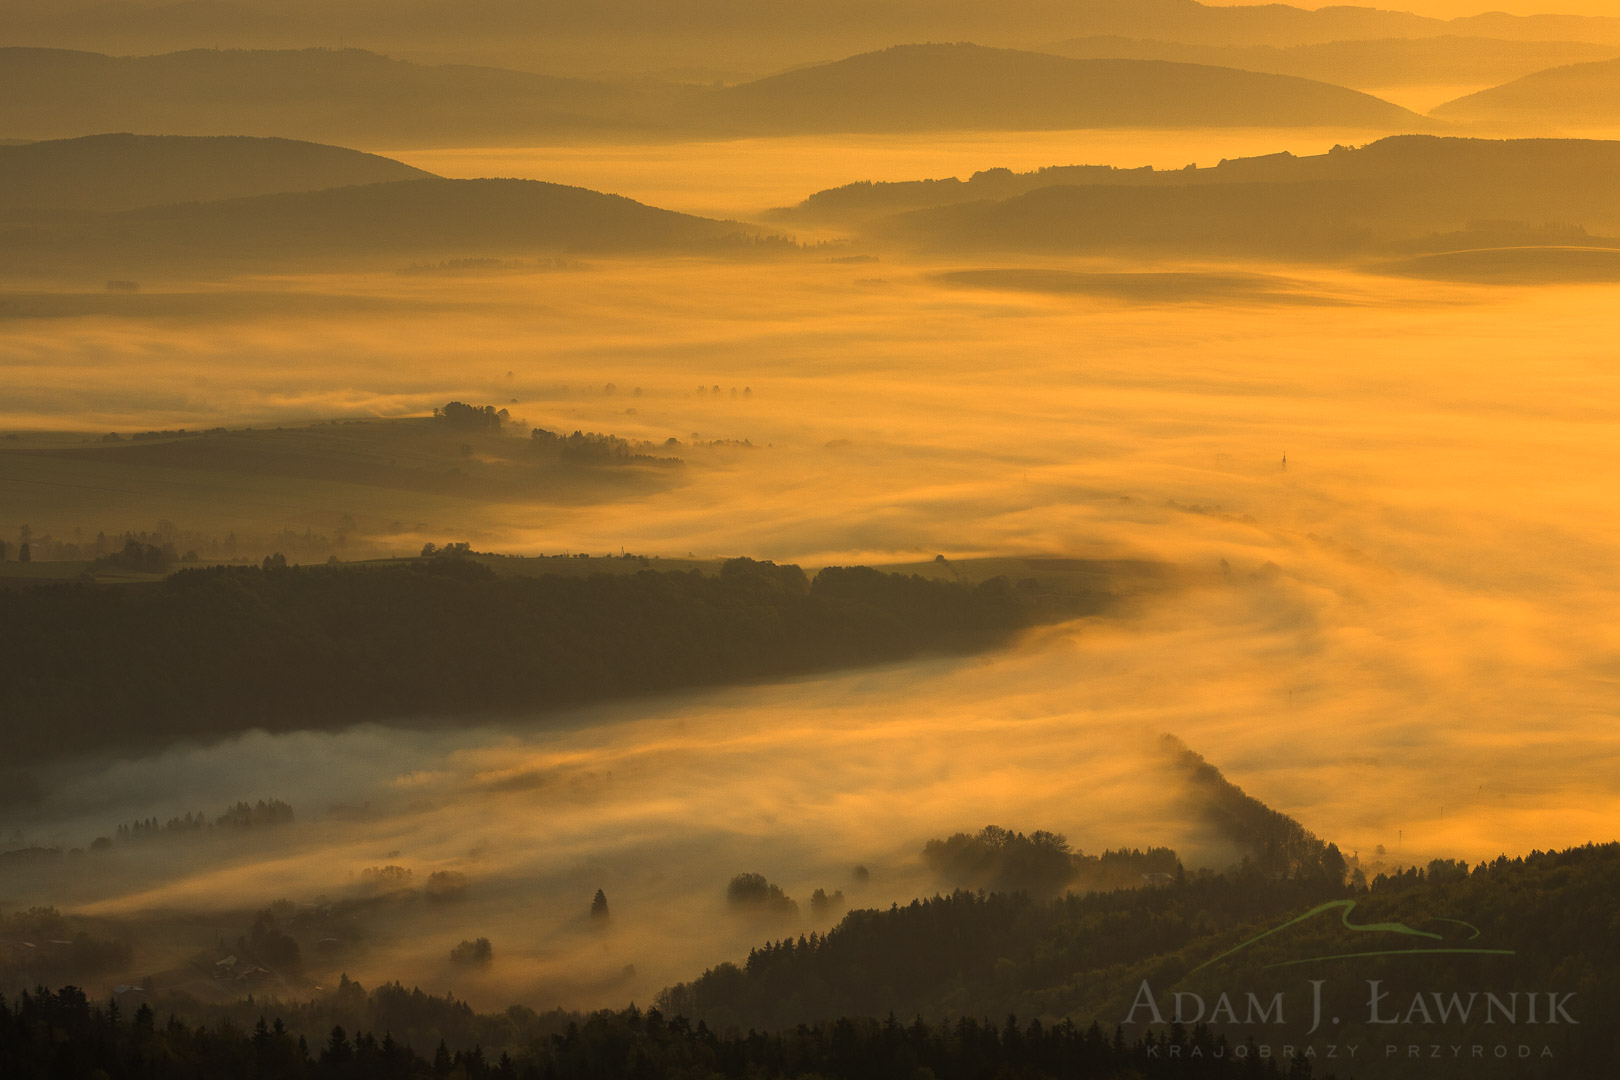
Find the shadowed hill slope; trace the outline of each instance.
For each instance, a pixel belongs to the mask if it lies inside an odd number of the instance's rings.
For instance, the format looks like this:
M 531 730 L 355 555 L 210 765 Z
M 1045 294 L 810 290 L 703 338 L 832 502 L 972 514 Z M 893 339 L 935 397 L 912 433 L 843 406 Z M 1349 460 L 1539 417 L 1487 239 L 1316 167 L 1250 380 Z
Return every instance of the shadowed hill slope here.
M 1402 108 L 1358 92 L 1308 80 L 1195 65 L 1143 60 L 1082 60 L 965 44 L 899 46 L 728 88 L 706 104 L 709 123 L 718 128 L 764 132 L 885 131 L 940 129 L 1050 129 L 1134 126 L 1284 126 L 1333 125 L 1419 130 L 1431 123 Z
M 138 58 L 49 49 L 0 49 L 0 130 L 17 137 L 48 138 L 116 130 L 284 136 L 354 145 L 486 145 L 546 138 L 597 139 L 948 129 L 1043 129 L 1127 126 L 1345 126 L 1365 130 L 1423 130 L 1436 122 L 1365 94 L 1306 79 L 1148 60 L 1084 60 L 962 44 L 900 46 L 728 87 L 681 85 L 666 82 L 606 83 L 463 65 L 425 66 L 354 49 L 283 51 L 199 50 Z
M 1434 109 L 1434 114 L 1449 121 L 1533 126 L 1553 130 L 1581 124 L 1620 125 L 1620 58 L 1602 61 L 1569 65 L 1527 75 L 1511 82 L 1448 102 Z
M 0 209 L 13 208 L 115 211 L 162 204 L 224 199 L 394 181 L 429 178 L 430 174 L 393 160 L 343 148 L 274 138 L 157 136 L 110 134 L 0 147 Z

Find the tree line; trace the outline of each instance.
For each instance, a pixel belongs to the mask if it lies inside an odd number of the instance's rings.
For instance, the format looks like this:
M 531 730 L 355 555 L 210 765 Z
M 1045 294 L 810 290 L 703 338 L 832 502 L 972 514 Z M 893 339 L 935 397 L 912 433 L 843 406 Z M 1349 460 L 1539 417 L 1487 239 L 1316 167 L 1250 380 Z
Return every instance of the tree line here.
M 1149 1010 L 1134 1015 L 1142 1027 L 1173 1019 L 1169 992 L 1197 993 L 1211 1004 L 1225 990 L 1287 995 L 1294 1005 L 1271 1034 L 1300 1046 L 1310 1040 L 1310 979 L 1324 980 L 1324 1014 L 1345 1020 L 1326 1037 L 1383 1048 L 1387 1042 L 1462 1045 L 1533 1042 L 1536 1076 L 1585 1075 L 1568 1069 L 1620 1063 L 1620 1036 L 1606 1020 L 1620 1007 L 1620 927 L 1611 899 L 1620 893 L 1620 842 L 1476 863 L 1438 860 L 1359 883 L 1314 868 L 1279 876 L 1249 859 L 1225 872 L 1178 870 L 1168 884 L 1039 900 L 1026 893 L 956 892 L 882 910 L 855 910 L 830 932 L 772 942 L 751 950 L 744 964 L 723 963 L 660 994 L 657 1007 L 726 1028 L 781 1030 L 850 1015 L 992 1016 L 1008 1014 L 1117 1023 L 1132 1015 L 1144 981 L 1161 993 L 1159 1017 Z M 1425 1076 L 1474 1076 L 1466 1059 L 1445 1067 L 1424 1059 Z M 1573 1022 L 1549 1023 L 1549 994 L 1565 1005 Z M 1369 980 L 1385 994 L 1378 1018 L 1369 1014 Z
M 556 708 L 611 698 L 905 659 L 925 651 L 970 651 L 1003 642 L 1032 618 L 1017 592 L 1000 580 L 973 587 L 856 567 L 823 569 L 811 580 L 799 567 L 736 558 L 715 574 L 645 570 L 632 575 L 505 577 L 470 559 L 433 559 L 381 567 L 217 567 L 185 569 L 150 587 L 120 589 L 77 583 L 0 591 L 0 624 L 16 629 L 0 654 L 0 713 L 12 718 L 8 753 L 18 763 L 86 750 L 221 736 L 248 729 L 337 728 L 370 719 L 464 715 L 488 710 Z
M 524 1045 L 496 1053 L 481 1046 L 452 1050 L 443 1040 L 427 1055 L 389 1031 L 355 1031 L 338 1024 L 315 1041 L 261 1015 L 250 1028 L 226 1022 L 191 1024 L 171 1014 L 160 1024 L 152 1007 L 142 1002 L 127 1019 L 118 1004 L 94 1005 L 78 987 L 22 994 L 14 1004 L 0 999 L 0 1073 L 18 1080 L 49 1080 L 100 1075 L 161 1080 L 232 1076 L 246 1080 L 601 1080 L 757 1080 L 833 1078 L 844 1080 L 988 1080 L 1005 1077 L 1023 1080 L 1185 1080 L 1307 1079 L 1314 1074 L 1308 1061 L 1242 1053 L 1202 1027 L 1154 1033 L 1129 1042 L 1116 1027 L 1110 1036 L 1098 1025 L 962 1019 L 954 1023 L 846 1018 L 782 1032 L 717 1032 L 706 1024 L 634 1008 L 584 1015 L 553 1014 Z

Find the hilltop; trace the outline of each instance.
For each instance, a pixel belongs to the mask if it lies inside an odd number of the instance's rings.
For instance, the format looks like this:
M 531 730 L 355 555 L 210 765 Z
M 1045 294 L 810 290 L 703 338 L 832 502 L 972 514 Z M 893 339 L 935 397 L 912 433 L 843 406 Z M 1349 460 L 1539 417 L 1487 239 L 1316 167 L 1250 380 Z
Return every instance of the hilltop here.
M 1416 114 L 1366 94 L 1306 79 L 1155 60 L 1082 60 L 961 43 L 902 45 L 727 88 L 704 104 L 709 125 L 722 130 L 771 133 L 953 129 L 1060 129 L 1093 127 L 1296 126 L 1333 125 L 1415 131 L 1431 124 Z
M 1554 131 L 1576 125 L 1620 125 L 1620 58 L 1603 61 L 1573 64 L 1538 72 L 1443 104 L 1434 110 L 1435 115 L 1449 121 L 1537 127 Z
M 109 134 L 0 147 L 0 209 L 119 211 L 171 203 L 215 200 L 431 177 L 427 173 L 394 160 L 339 147 L 275 138 L 158 136 Z

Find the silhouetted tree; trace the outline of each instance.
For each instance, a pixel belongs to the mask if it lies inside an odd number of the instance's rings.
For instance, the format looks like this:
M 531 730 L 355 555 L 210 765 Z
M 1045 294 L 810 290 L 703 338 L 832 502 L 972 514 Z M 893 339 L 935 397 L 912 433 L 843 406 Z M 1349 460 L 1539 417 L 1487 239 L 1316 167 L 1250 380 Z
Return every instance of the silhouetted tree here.
M 797 914 L 798 904 L 777 885 L 768 881 L 761 873 L 741 873 L 732 878 L 727 887 L 727 901 L 734 909 L 764 911 L 780 914 Z
M 449 952 L 451 961 L 458 964 L 477 966 L 486 966 L 492 962 L 493 956 L 492 946 L 488 938 L 480 937 L 474 940 L 463 940 Z

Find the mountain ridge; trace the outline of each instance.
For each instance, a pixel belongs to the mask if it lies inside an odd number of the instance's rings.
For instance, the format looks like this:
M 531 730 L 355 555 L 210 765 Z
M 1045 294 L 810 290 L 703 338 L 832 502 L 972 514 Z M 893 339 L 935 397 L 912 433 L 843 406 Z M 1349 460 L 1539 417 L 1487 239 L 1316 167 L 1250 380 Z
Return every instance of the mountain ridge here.
M 718 109 L 722 125 L 746 131 L 879 131 L 998 128 L 1027 130 L 1131 126 L 1294 126 L 1340 124 L 1391 128 L 1432 126 L 1432 121 L 1371 95 L 1312 80 L 1161 60 L 1104 59 L 1084 60 L 958 42 L 897 45 L 826 64 L 798 69 L 720 90 Z
M 422 65 L 362 50 L 194 50 L 131 58 L 56 49 L 0 48 L 0 131 L 41 140 L 100 131 L 159 131 L 169 134 L 274 136 L 358 146 L 531 144 L 535 138 L 623 141 L 848 131 L 998 128 L 1029 130 L 1122 126 L 1343 126 L 1366 130 L 1428 130 L 1439 123 L 1359 91 L 1296 77 L 1156 60 L 1085 60 L 961 43 L 900 45 L 727 86 L 608 82 L 565 78 L 471 65 Z

